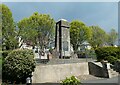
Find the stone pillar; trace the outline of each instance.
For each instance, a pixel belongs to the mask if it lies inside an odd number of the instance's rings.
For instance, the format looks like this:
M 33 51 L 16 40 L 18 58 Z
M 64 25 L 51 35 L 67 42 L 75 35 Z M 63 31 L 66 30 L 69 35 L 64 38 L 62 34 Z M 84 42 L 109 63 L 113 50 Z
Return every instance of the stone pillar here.
M 55 46 L 56 50 L 59 54 L 59 58 L 63 58 L 67 56 L 68 57 L 72 56 L 69 54 L 71 54 L 70 49 L 70 33 L 69 29 L 70 31 L 69 26 L 69 22 L 68 24 L 67 20 L 62 19 L 60 20 L 56 23 L 56 28 L 55 41 Z

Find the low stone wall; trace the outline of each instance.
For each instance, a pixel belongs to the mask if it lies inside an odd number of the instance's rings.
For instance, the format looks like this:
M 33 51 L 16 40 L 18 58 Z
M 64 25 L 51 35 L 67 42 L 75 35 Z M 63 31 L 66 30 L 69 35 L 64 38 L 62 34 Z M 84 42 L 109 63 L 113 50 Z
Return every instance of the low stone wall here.
M 69 77 L 73 75 L 75 76 L 82 75 L 89 75 L 88 64 L 87 62 L 83 62 L 83 63 L 65 64 L 50 65 L 40 65 L 36 66 L 35 72 L 33 73 L 32 82 L 35 83 L 40 83 L 51 82 L 55 82 L 65 79 L 67 77 Z
M 109 78 L 109 76 L 108 69 L 103 65 L 99 62 L 90 62 L 88 63 L 89 71 L 90 74 L 98 77 Z

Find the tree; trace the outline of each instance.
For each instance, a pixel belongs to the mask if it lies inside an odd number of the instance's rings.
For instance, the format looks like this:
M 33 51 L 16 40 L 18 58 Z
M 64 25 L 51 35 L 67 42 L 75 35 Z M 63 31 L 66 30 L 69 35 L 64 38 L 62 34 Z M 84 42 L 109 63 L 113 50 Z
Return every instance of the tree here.
M 74 51 L 77 51 L 78 47 L 84 42 L 89 40 L 91 37 L 91 30 L 82 22 L 77 20 L 73 20 L 75 21 L 72 21 L 70 25 L 71 25 L 70 28 L 70 35 L 71 43 L 73 46 Z
M 106 32 L 98 26 L 90 26 L 90 28 L 92 31 L 92 36 L 90 40 L 89 41 L 90 45 L 94 48 L 101 46 L 104 46 L 102 45 L 106 44 L 107 36 Z
M 2 9 L 0 5 L 0 50 L 2 50 L 2 13 L 1 15 Z
M 51 15 L 46 14 L 42 14 L 34 13 L 33 15 L 28 18 L 25 18 L 18 23 L 19 33 L 22 38 L 24 41 L 28 41 L 32 42 L 33 45 L 37 45 L 40 46 L 41 49 L 44 49 L 46 47 L 53 36 L 54 34 L 54 23 L 55 23 L 54 19 L 49 16 Z
M 0 16 L 2 16 L 2 46 L 3 50 L 11 50 L 17 48 L 18 41 L 17 43 L 16 36 L 15 27 L 13 19 L 12 14 L 10 10 L 6 5 L 2 4 L 0 4 L 0 9 L 2 6 L 2 10 L 0 10 L 1 11 Z
M 118 34 L 115 29 L 111 29 L 111 30 L 108 34 L 108 42 L 106 42 L 110 45 L 114 45 L 118 37 Z

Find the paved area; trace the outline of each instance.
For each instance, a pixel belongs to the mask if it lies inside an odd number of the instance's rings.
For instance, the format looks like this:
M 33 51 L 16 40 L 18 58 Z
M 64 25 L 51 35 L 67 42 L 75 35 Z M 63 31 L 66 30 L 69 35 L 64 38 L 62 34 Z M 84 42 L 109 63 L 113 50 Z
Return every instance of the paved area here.
M 101 78 L 95 77 L 91 75 L 85 75 L 81 76 L 81 78 L 78 79 L 82 79 L 84 80 L 81 80 L 81 84 L 79 85 L 120 85 L 119 81 L 120 79 L 117 77 L 112 78 L 110 79 L 106 78 L 105 80 L 105 78 Z M 35 85 L 61 85 L 60 82 L 55 82 L 53 83 L 46 83 L 36 84 L 32 84 Z M 84 77 L 84 79 L 82 78 L 83 77 Z M 89 81 L 89 79 L 90 79 L 90 80 Z
M 113 77 L 115 78 L 105 79 L 100 79 L 88 80 L 84 80 L 80 81 L 84 84 L 82 85 L 120 85 L 120 77 Z
M 77 77 L 80 81 L 93 80 L 105 79 L 106 78 L 96 77 L 92 75 L 81 75 Z

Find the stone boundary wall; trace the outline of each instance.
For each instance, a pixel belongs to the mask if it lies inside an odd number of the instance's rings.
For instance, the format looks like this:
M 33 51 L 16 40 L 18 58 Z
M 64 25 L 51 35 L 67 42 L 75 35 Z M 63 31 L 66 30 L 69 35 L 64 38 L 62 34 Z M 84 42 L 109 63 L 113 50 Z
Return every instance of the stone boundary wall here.
M 74 76 L 85 75 L 89 75 L 88 63 L 86 62 L 82 62 L 84 63 L 79 63 L 65 64 L 50 65 L 40 65 L 36 66 L 36 68 L 33 74 L 32 81 L 34 83 L 40 83 L 51 82 L 55 82 L 65 79 L 67 77 L 73 76 L 74 74 Z

